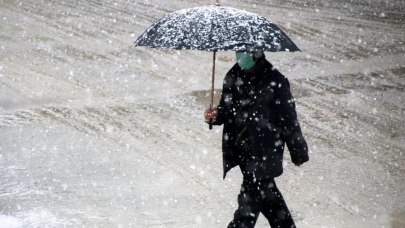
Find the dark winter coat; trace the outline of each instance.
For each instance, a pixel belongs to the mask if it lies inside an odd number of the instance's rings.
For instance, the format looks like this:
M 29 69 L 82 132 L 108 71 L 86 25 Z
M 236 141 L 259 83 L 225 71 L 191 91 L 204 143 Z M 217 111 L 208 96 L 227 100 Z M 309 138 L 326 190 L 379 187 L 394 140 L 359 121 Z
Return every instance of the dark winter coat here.
M 213 125 L 224 125 L 222 142 L 224 178 L 229 170 L 238 165 L 241 165 L 241 157 L 245 156 L 235 147 L 243 141 L 247 141 L 249 146 L 248 162 L 244 166 L 246 170 L 253 174 L 256 179 L 267 179 L 276 177 L 281 175 L 283 171 L 283 157 L 284 145 L 286 144 L 290 152 L 292 162 L 296 164 L 301 164 L 309 160 L 307 143 L 302 135 L 301 129 L 299 125 L 295 108 L 295 102 L 290 91 L 290 87 L 288 79 L 277 70 L 263 57 L 257 61 L 254 67 L 254 71 L 250 73 L 246 73 L 236 64 L 230 69 L 225 78 L 223 84 L 223 89 L 220 102 L 218 106 L 218 115 Z

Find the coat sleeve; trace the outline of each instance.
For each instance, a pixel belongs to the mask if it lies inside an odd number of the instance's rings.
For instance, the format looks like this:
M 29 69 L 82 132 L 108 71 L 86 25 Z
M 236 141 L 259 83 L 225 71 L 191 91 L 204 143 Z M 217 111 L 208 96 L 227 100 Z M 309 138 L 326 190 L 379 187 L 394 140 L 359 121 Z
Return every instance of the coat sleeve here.
M 284 76 L 280 74 L 281 78 L 277 87 L 277 94 L 275 99 L 277 110 L 277 116 L 279 124 L 281 128 L 281 136 L 283 140 L 287 145 L 288 149 L 289 149 L 292 161 L 295 164 L 301 164 L 309 160 L 308 151 L 308 147 L 306 142 L 303 136 L 298 120 L 295 105 L 295 101 L 291 93 L 290 89 L 290 85 L 288 79 Z

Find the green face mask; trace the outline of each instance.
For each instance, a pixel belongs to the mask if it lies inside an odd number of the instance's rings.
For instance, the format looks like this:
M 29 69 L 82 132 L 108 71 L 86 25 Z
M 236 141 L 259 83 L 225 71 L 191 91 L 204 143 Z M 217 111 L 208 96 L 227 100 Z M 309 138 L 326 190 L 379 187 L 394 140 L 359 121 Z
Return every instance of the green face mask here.
M 236 52 L 236 58 L 238 65 L 242 68 L 240 69 L 246 70 L 252 68 L 255 64 L 254 57 L 253 59 L 253 54 L 248 52 Z

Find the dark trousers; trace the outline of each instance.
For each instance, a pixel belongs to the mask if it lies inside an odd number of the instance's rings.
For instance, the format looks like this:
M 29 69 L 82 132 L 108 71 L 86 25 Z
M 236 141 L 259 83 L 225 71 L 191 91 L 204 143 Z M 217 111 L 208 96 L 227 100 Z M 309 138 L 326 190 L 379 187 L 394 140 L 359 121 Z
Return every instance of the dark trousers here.
M 272 228 L 294 228 L 296 227 L 285 202 L 275 183 L 274 179 L 270 179 L 258 182 L 255 181 L 253 177 L 245 174 L 240 193 L 238 196 L 238 201 L 239 207 L 235 212 L 233 221 L 228 226 L 228 228 L 254 228 L 260 212 L 266 217 L 269 223 Z

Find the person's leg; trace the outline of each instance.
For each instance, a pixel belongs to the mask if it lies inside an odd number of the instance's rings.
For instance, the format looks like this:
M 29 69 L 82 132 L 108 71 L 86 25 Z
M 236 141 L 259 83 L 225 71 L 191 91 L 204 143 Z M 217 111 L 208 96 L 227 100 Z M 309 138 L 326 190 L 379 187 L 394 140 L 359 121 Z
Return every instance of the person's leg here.
M 228 228 L 253 228 L 255 225 L 257 220 L 260 213 L 260 195 L 257 194 L 257 190 L 253 189 L 251 182 L 244 180 L 241 189 L 240 193 L 238 196 L 238 204 L 239 204 L 238 208 L 235 212 L 233 221 L 229 222 Z
M 264 181 L 260 184 L 262 203 L 260 211 L 266 217 L 270 224 L 271 228 L 294 228 L 296 227 L 288 208 L 284 200 L 282 195 L 278 189 L 275 183 L 274 179 Z

